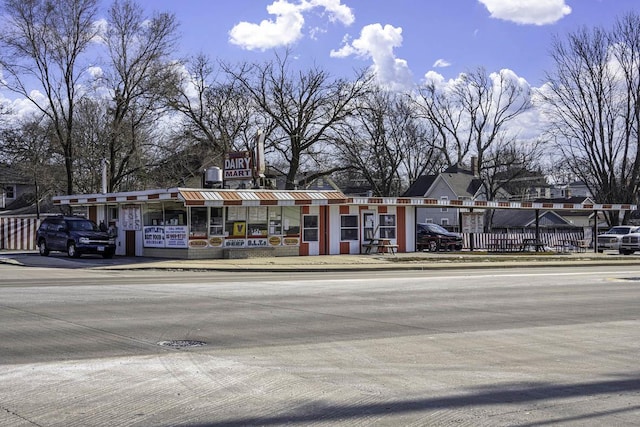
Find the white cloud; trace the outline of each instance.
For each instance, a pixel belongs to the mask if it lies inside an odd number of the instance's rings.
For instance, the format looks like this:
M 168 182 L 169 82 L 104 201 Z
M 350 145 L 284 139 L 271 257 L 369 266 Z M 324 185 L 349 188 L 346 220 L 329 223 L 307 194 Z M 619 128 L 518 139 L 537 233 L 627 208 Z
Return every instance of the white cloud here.
M 351 44 L 347 38 L 343 47 L 330 53 L 331 57 L 344 58 L 352 55 L 373 60 L 372 68 L 380 83 L 397 87 L 409 87 L 412 83 L 412 76 L 406 60 L 395 57 L 394 48 L 402 46 L 402 28 L 389 25 L 371 24 L 362 28 L 359 39 L 352 40 Z
M 305 21 L 304 14 L 319 7 L 328 18 L 330 22 L 339 22 L 347 26 L 353 23 L 355 19 L 351 9 L 345 5 L 341 4 L 341 0 L 302 0 L 296 3 L 285 0 L 277 0 L 267 6 L 267 13 L 276 16 L 275 20 L 263 20 L 258 24 L 247 22 L 240 22 L 229 31 L 229 42 L 248 50 L 263 50 L 292 44 L 302 38 L 302 31 Z M 312 29 L 312 38 L 318 33 L 316 29 Z
M 450 65 L 452 64 L 444 59 L 437 59 L 433 65 L 434 68 L 439 68 L 452 66 Z
M 554 23 L 571 13 L 571 9 L 565 2 L 565 0 L 479 0 L 488 10 L 491 14 L 491 17 L 521 24 L 545 25 Z

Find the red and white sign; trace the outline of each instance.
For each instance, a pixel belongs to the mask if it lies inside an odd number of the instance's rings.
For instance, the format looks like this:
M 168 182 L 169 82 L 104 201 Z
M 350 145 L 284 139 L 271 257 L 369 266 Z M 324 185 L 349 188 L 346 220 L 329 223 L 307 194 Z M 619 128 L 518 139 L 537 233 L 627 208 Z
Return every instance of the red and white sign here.
M 243 151 L 241 152 L 231 152 L 226 155 L 224 167 L 224 180 L 248 180 L 253 178 L 252 157 L 250 151 Z

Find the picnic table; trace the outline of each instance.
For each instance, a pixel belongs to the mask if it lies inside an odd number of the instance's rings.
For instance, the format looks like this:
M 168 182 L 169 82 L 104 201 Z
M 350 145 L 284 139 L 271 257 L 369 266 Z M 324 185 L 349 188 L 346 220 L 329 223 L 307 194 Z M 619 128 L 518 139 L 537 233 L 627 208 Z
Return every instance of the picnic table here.
M 535 252 L 540 252 L 544 251 L 545 244 L 542 242 L 536 239 L 530 238 L 526 239 L 523 239 L 520 249 L 521 251 L 525 251 L 528 248 L 534 248 Z
M 386 253 L 390 253 L 394 255 L 397 253 L 398 245 L 396 244 L 392 244 L 390 239 L 371 239 L 366 243 L 362 245 L 365 251 L 365 254 L 371 254 L 372 249 L 376 248 L 376 253 L 380 253 L 384 254 Z

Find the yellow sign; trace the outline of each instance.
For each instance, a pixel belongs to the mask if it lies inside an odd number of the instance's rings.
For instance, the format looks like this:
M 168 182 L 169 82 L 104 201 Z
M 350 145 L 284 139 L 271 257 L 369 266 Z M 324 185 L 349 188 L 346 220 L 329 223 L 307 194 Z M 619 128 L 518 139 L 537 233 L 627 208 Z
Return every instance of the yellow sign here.
M 245 236 L 246 234 L 246 223 L 244 222 L 234 222 L 233 227 L 233 235 L 236 236 Z

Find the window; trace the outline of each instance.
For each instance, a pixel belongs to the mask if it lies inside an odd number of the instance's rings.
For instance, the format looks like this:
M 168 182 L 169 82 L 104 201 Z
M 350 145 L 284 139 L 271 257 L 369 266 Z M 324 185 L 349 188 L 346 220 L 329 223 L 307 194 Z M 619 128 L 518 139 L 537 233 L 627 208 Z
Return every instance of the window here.
M 341 215 L 341 241 L 358 241 L 358 215 Z
M 317 242 L 319 239 L 319 229 L 318 225 L 319 223 L 317 215 L 303 215 L 303 241 L 308 242 Z
M 225 226 L 225 234 L 229 236 L 238 237 L 246 237 L 246 230 L 247 208 L 243 207 L 237 207 L 233 206 L 231 207 L 227 207 L 226 221 Z
M 155 204 L 149 204 L 146 208 L 144 215 L 144 226 L 160 226 L 164 225 L 163 213 L 162 204 L 159 203 Z
M 268 232 L 267 221 L 267 206 L 257 206 L 253 207 L 248 207 L 248 222 L 247 229 L 248 235 L 255 237 L 266 237 Z
M 15 199 L 16 196 L 15 191 L 15 186 L 11 185 L 6 185 L 4 189 L 5 191 L 5 197 L 8 199 Z
M 164 205 L 165 213 L 165 225 L 173 226 L 180 225 L 186 225 L 187 223 L 186 207 L 179 203 L 165 203 Z
M 219 207 L 212 207 L 210 212 L 209 229 L 209 236 L 221 236 L 224 234 L 223 225 L 223 208 Z
M 449 200 L 448 196 L 441 196 L 441 202 L 446 203 L 448 203 Z M 441 212 L 448 212 L 448 207 L 443 207 L 442 209 L 441 207 Z
M 300 236 L 300 208 L 292 206 L 286 206 L 282 208 L 283 226 L 284 234 L 287 236 Z
M 442 218 L 441 221 L 441 225 L 444 226 L 448 226 L 449 224 L 449 219 L 447 218 Z
M 269 235 L 282 235 L 282 207 L 268 207 L 268 221 L 269 229 L 268 231 Z
M 380 214 L 379 217 L 379 238 L 396 239 L 396 214 Z
M 208 207 L 191 207 L 190 210 L 190 227 L 189 238 L 207 238 L 207 221 Z
M 433 223 L 433 218 L 426 218 L 425 223 L 429 223 L 427 224 Z

